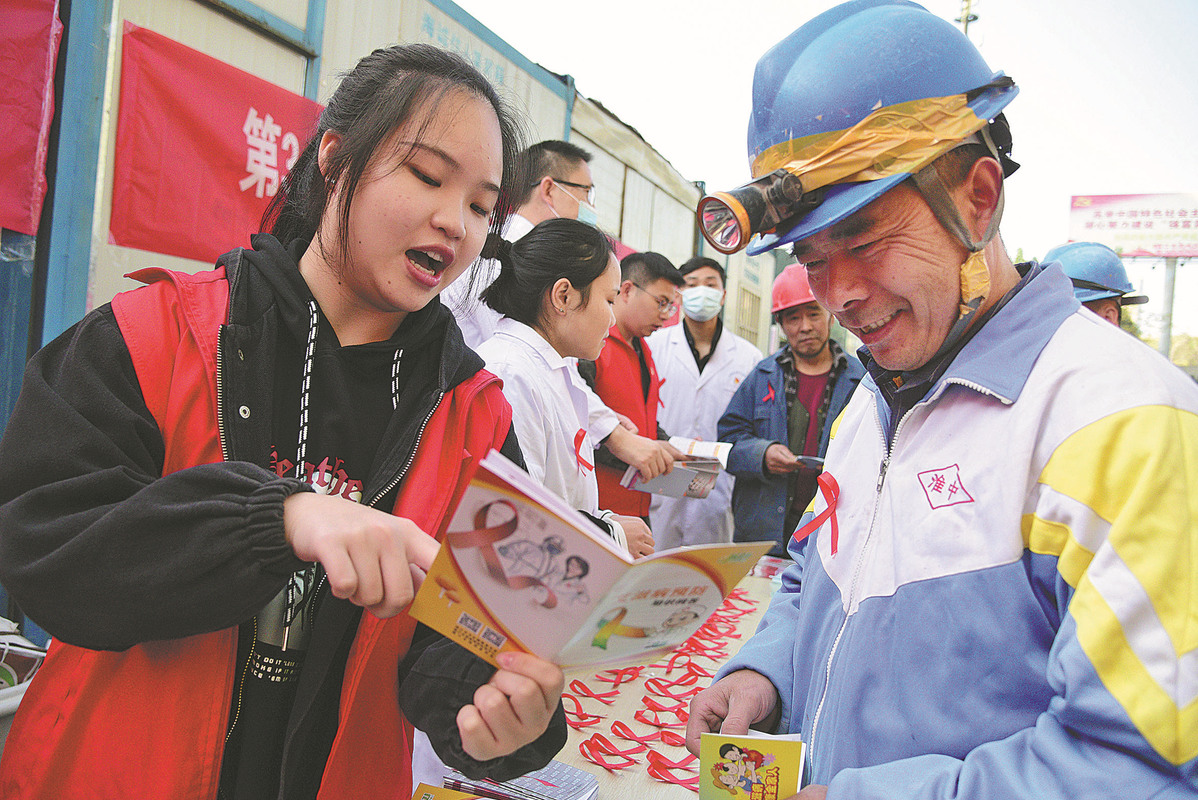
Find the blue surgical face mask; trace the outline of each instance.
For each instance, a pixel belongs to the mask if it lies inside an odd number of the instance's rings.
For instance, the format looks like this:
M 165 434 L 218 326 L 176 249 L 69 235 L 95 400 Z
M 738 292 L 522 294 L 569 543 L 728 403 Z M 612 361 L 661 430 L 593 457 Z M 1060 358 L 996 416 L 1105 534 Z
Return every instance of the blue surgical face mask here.
M 598 218 L 597 213 L 594 207 L 584 202 L 580 202 L 577 219 L 578 221 L 596 228 L 598 227 Z
M 723 294 L 721 290 L 708 286 L 692 286 L 681 290 L 683 313 L 690 319 L 696 322 L 705 322 L 710 320 L 720 313 Z

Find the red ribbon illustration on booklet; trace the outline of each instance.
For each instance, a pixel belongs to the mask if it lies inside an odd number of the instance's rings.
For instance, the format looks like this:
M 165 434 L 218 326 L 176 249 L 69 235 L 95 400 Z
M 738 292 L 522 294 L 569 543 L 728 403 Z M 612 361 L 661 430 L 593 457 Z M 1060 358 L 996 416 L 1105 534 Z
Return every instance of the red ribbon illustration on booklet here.
M 514 589 L 539 588 L 544 590 L 546 596 L 538 602 L 546 608 L 554 608 L 558 601 L 555 593 L 539 578 L 534 575 L 509 575 L 500 559 L 500 552 L 495 548 L 498 542 L 511 536 L 518 528 L 518 513 L 516 507 L 508 500 L 495 500 L 482 506 L 475 512 L 473 531 L 449 532 L 448 537 L 454 549 L 477 549 L 485 564 L 488 572 L 495 580 Z M 556 539 L 556 549 L 559 553 L 561 548 L 560 538 L 551 536 L 539 545 L 525 540 L 521 540 L 501 547 L 502 552 L 514 563 L 525 563 L 531 555 L 539 554 L 543 557 L 552 557 Z M 510 509 L 511 518 L 497 525 L 488 526 L 487 519 L 492 506 Z M 534 571 L 540 571 L 540 564 L 526 564 Z

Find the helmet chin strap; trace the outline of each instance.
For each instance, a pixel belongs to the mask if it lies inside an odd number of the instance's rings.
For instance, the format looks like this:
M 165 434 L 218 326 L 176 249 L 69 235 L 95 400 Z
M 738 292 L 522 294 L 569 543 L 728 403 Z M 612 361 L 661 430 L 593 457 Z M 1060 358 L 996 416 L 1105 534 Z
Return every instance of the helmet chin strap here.
M 912 176 L 911 180 L 943 228 L 954 236 L 971 254 L 960 267 L 960 297 L 958 317 L 930 362 L 936 360 L 952 349 L 962 337 L 989 294 L 991 288 L 989 271 L 984 252 L 986 247 L 997 233 L 1005 202 L 1005 191 L 1001 186 L 994 212 L 980 238 L 975 238 L 962 216 L 934 162 Z M 987 129 L 982 129 L 962 145 L 977 142 L 979 136 L 993 157 L 997 158 L 997 151 Z

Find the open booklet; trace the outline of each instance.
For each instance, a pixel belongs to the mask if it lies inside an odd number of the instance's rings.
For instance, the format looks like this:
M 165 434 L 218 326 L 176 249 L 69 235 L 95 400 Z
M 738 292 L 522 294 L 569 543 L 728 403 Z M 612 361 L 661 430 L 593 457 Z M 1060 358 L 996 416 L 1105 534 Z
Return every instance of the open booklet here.
M 684 458 L 675 460 L 672 471 L 648 481 L 644 480 L 636 468 L 630 466 L 619 481 L 622 486 L 639 491 L 677 497 L 705 498 L 709 495 L 721 470 L 726 468 L 728 455 L 732 448 L 730 443 L 703 441 L 677 436 L 669 438 L 669 443 L 684 454 Z
M 483 459 L 452 518 L 444 542 L 408 613 L 493 664 L 499 651 L 527 651 L 565 667 L 626 660 L 677 646 L 691 636 L 770 547 L 770 542 L 732 543 L 673 548 L 636 561 L 584 516 L 494 450 Z
M 804 755 L 805 747 L 798 734 L 772 736 L 753 731 L 743 736 L 704 732 L 701 736 L 700 752 L 699 800 L 783 800 L 797 793 L 803 784 Z

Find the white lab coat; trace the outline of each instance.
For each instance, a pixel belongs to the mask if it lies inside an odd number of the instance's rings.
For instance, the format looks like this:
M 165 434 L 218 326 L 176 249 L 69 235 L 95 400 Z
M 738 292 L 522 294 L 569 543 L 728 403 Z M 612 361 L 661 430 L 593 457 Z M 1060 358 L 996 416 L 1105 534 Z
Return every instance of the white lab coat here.
M 569 360 L 559 355 L 548 342 L 530 327 L 503 316 L 497 323 L 495 334 L 476 349 L 486 362 L 486 369 L 503 380 L 503 392 L 513 409 L 513 425 L 530 475 L 567 501 L 572 507 L 594 514 L 599 514 L 597 481 L 595 476 L 593 443 L 585 432 L 588 416 L 587 397 L 584 384 Z
M 661 380 L 659 422 L 670 435 L 710 441 L 716 440 L 717 424 L 739 384 L 764 356 L 755 346 L 725 327 L 704 370 L 700 373 L 685 337 L 682 321 L 675 325 L 658 330 L 647 338 Z M 654 496 L 650 511 L 651 527 L 657 551 L 685 545 L 732 541 L 733 528 L 731 501 L 734 477 L 722 471 L 709 496 L 701 499 Z
M 474 267 L 473 293 L 469 292 L 471 273 L 463 274 L 441 293 L 441 301 L 454 315 L 468 347 L 478 350 L 479 346 L 494 335 L 501 315 L 482 302 L 478 295 L 499 276 L 501 265 L 495 259 L 480 259 Z M 619 423 L 618 418 L 584 382 L 579 381 L 585 392 L 587 400 L 587 428 L 593 442 L 599 443 L 609 435 Z M 534 224 L 519 214 L 511 214 L 504 229 L 503 237 L 511 243 L 532 231 Z M 577 380 L 577 359 L 567 359 Z

